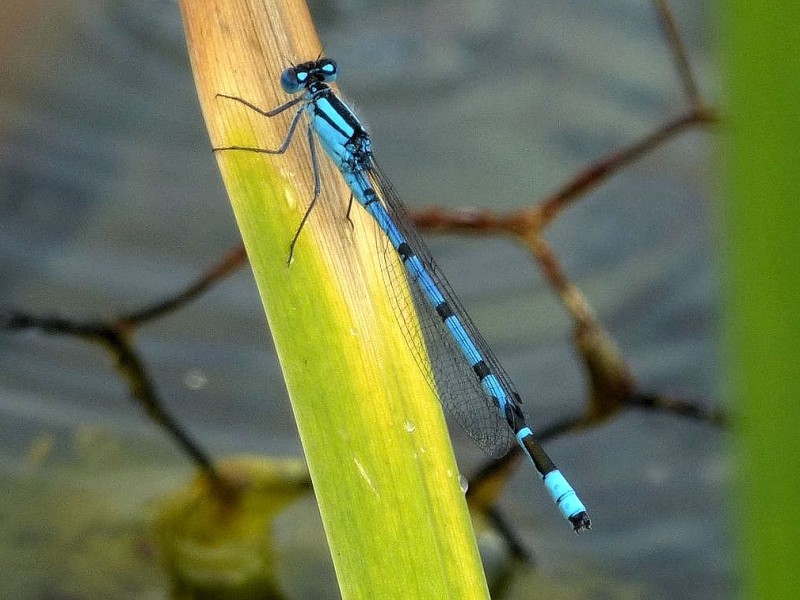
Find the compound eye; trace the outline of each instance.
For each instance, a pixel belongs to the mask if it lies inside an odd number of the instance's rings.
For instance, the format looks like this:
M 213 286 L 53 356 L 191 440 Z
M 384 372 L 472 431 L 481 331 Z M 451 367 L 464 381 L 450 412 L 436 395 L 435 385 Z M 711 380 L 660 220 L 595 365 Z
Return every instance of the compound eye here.
M 316 69 L 324 82 L 334 82 L 338 76 L 338 66 L 334 60 L 327 58 L 323 58 L 317 61 Z
M 293 67 L 288 68 L 281 74 L 280 81 L 281 86 L 284 91 L 289 94 L 293 94 L 298 92 L 303 89 L 305 81 L 307 80 L 308 75 L 307 71 L 298 71 Z

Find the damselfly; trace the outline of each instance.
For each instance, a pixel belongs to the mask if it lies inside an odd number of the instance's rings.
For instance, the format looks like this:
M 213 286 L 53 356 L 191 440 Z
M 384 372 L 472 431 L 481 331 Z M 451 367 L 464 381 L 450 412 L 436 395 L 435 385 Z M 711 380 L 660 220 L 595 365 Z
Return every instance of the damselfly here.
M 337 79 L 338 65 L 330 58 L 321 58 L 285 69 L 279 79 L 286 94 L 303 93 L 275 109 L 266 111 L 241 98 L 224 94 L 218 96 L 237 101 L 269 118 L 299 105 L 283 142 L 277 149 L 237 146 L 217 147 L 216 151 L 235 150 L 282 155 L 287 149 L 304 113 L 310 118 L 307 131 L 315 183 L 314 195 L 291 244 L 291 252 L 320 192 L 316 139 L 339 170 L 354 196 L 376 221 L 404 265 L 422 328 L 424 343 L 433 371 L 427 374 L 432 385 L 436 387 L 444 407 L 488 454 L 496 457 L 504 455 L 516 441 L 530 458 L 559 509 L 577 532 L 591 528 L 590 521 L 584 506 L 573 489 L 535 438 L 523 415 L 520 397 L 510 379 L 461 305 L 421 238 L 388 180 L 376 165 L 369 135 L 353 112 L 328 84 Z M 426 359 L 418 358 L 425 371 Z M 403 327 L 407 337 L 413 328 Z M 413 347 L 418 342 L 413 340 L 408 343 Z

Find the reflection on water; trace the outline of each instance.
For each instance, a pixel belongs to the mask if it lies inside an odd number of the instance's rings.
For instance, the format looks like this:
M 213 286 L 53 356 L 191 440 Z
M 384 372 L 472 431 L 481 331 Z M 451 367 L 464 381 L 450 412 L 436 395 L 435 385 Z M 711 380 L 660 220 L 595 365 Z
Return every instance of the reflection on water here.
M 0 59 L 5 73 L 0 102 L 0 306 L 79 317 L 106 316 L 139 307 L 184 286 L 238 240 L 199 115 L 176 6 L 170 2 L 13 2 L 0 5 Z M 320 3 L 316 8 L 326 50 L 342 67 L 342 86 L 371 129 L 380 161 L 410 205 L 485 206 L 498 209 L 527 205 L 562 183 L 586 163 L 642 135 L 684 106 L 650 6 L 621 0 L 532 3 L 508 0 L 459 2 L 431 1 L 402 6 L 391 3 Z M 729 470 L 718 432 L 701 424 L 650 414 L 627 414 L 601 429 L 555 441 L 550 448 L 592 506 L 596 530 L 576 541 L 549 515 L 548 499 L 531 494 L 530 474 L 520 473 L 501 507 L 551 577 L 569 582 L 577 566 L 593 576 L 620 581 L 606 597 L 676 597 L 728 598 L 733 590 L 723 499 Z M 708 138 L 702 133 L 681 136 L 611 180 L 573 208 L 548 231 L 548 238 L 621 347 L 644 389 L 717 400 L 719 396 L 714 355 L 715 289 L 707 207 Z M 12 534 L 38 541 L 3 565 L 45 589 L 73 590 L 75 597 L 98 597 L 94 587 L 72 574 L 41 580 L 48 552 L 66 552 L 63 545 L 44 543 L 38 523 L 73 523 L 81 529 L 135 522 L 145 501 L 183 481 L 190 468 L 169 445 L 150 450 L 159 435 L 131 402 L 101 350 L 72 340 L 4 334 L 0 336 L 0 431 L 4 498 L 15 514 Z M 244 452 L 300 455 L 291 414 L 252 280 L 244 271 L 190 307 L 142 331 L 138 341 L 160 390 L 182 422 L 216 455 Z M 523 252 L 502 239 L 432 239 L 432 246 L 469 309 L 524 394 L 532 422 L 544 424 L 580 410 L 584 376 L 569 345 L 569 323 Z M 125 436 L 116 447 L 121 462 L 74 470 L 71 438 L 83 424 L 102 424 Z M 703 82 L 707 80 L 701 5 L 681 1 L 674 6 Z M 129 589 L 155 589 L 164 583 L 150 571 L 152 559 L 134 552 L 114 571 Z M 468 442 L 460 448 L 464 473 L 481 458 Z M 22 466 L 28 449 L 44 463 L 29 475 Z M 316 547 L 322 545 L 317 525 L 301 518 Z M 86 554 L 86 566 L 102 563 L 104 554 Z

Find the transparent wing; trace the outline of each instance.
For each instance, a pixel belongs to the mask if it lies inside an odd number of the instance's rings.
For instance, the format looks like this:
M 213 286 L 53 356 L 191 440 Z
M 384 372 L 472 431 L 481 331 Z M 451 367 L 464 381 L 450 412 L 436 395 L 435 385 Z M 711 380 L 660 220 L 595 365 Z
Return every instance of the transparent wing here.
M 453 337 L 413 277 L 399 261 L 384 259 L 382 272 L 389 291 L 398 289 L 398 281 L 409 280 L 413 305 L 404 294 L 390 294 L 395 307 L 395 312 L 407 343 L 417 362 L 431 386 L 435 389 L 445 410 L 487 454 L 497 458 L 506 454 L 515 441 L 513 432 L 491 398 L 482 387 L 478 378 Z M 368 173 L 371 182 L 390 216 L 424 266 L 483 355 L 485 361 L 506 391 L 512 403 L 519 398 L 512 383 L 459 301 L 445 277 L 436 263 L 386 176 L 374 165 Z M 380 236 L 379 251 L 384 257 L 396 252 L 386 236 Z M 422 336 L 420 340 L 416 327 L 410 327 L 416 314 L 419 319 Z

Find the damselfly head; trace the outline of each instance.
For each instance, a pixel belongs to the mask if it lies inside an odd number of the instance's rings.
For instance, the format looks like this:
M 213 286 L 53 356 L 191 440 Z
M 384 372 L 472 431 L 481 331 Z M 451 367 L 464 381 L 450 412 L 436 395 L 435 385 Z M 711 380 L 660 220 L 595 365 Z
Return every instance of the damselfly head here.
M 335 81 L 338 75 L 338 67 L 334 60 L 327 58 L 321 58 L 315 61 L 311 61 L 287 68 L 281 75 L 280 82 L 284 91 L 290 94 L 295 94 L 315 83 L 329 83 Z

